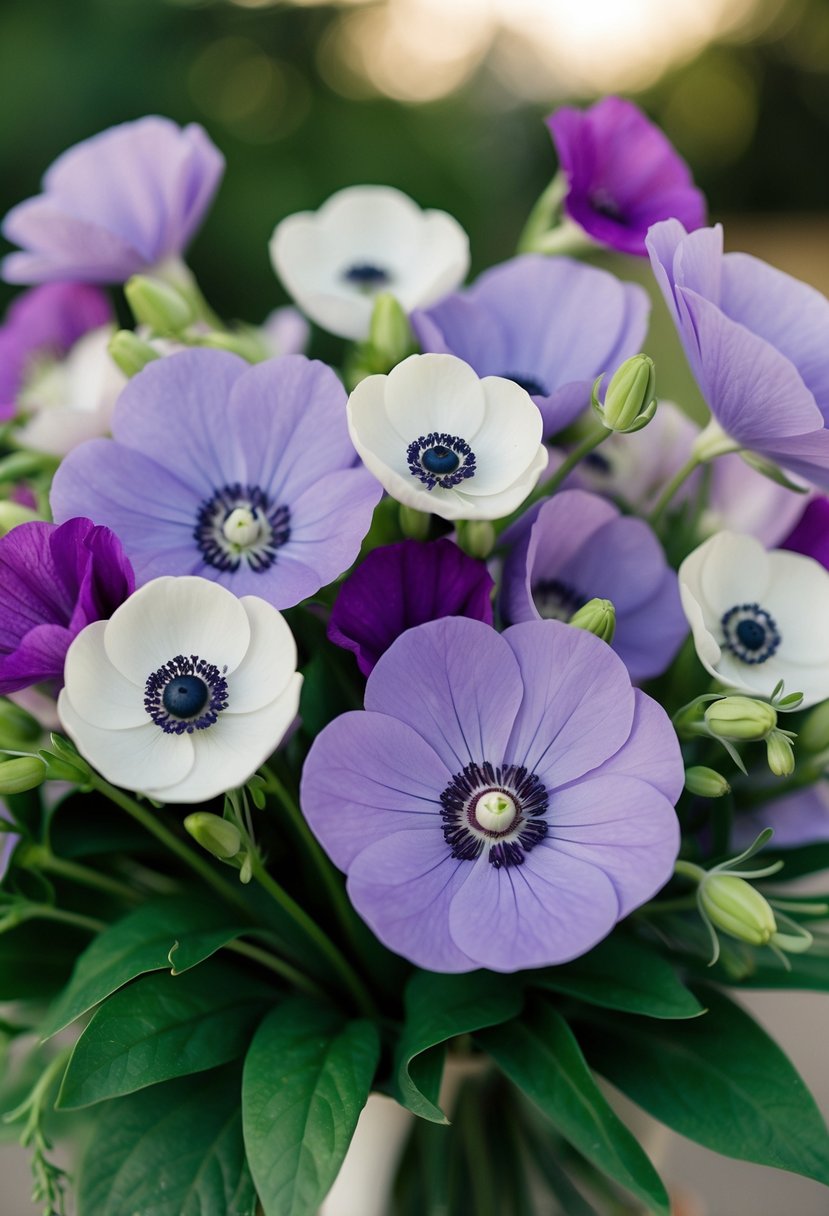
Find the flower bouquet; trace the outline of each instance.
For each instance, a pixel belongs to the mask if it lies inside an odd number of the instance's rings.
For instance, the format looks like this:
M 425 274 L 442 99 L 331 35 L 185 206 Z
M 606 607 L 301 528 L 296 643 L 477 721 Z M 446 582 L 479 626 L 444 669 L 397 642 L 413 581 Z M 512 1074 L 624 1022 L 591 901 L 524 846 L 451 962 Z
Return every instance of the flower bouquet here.
M 734 998 L 746 988 L 829 989 L 829 899 L 785 884 L 829 866 L 829 505 L 829 304 L 814 290 L 746 254 L 728 253 L 684 162 L 634 104 L 613 97 L 548 119 L 561 168 L 530 214 L 515 256 L 464 286 L 470 249 L 459 223 L 384 186 L 351 187 L 275 228 L 270 257 L 294 304 L 257 324 L 222 322 L 181 257 L 217 188 L 224 162 L 203 129 L 152 117 L 111 129 L 65 152 L 46 174 L 42 191 L 5 218 L 5 280 L 25 285 L 1 327 L 0 788 L 3 797 L 0 965 L 7 1117 L 32 1153 L 36 1203 L 62 1213 L 69 1185 L 51 1141 L 68 1135 L 75 1147 L 72 1187 L 79 1216 L 354 1216 L 669 1213 L 670 1198 L 646 1152 L 617 1114 L 608 1081 L 656 1119 L 718 1152 L 829 1181 L 829 1138 L 815 1103 L 783 1053 Z M 601 246 L 649 260 L 711 417 L 703 428 L 656 394 L 646 291 L 595 264 Z M 306 355 L 311 323 L 345 341 L 338 370 Z M 120 329 L 102 284 L 120 285 L 135 326 Z

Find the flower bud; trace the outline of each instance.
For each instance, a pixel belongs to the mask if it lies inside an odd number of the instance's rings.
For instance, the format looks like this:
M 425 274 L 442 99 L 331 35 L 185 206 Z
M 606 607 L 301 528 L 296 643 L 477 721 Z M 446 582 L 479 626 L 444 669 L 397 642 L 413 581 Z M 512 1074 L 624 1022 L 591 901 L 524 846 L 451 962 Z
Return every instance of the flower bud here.
M 606 428 L 621 433 L 632 433 L 644 427 L 653 417 L 657 407 L 655 392 L 655 370 L 653 360 L 644 354 L 638 354 L 624 361 L 610 380 L 603 403 L 598 399 L 597 392 L 601 377 L 593 385 L 592 406 Z
M 46 778 L 47 772 L 47 765 L 37 756 L 25 756 L 14 758 L 0 763 L 0 794 L 7 795 L 22 793 L 40 786 Z
M 0 747 L 13 751 L 22 749 L 38 740 L 43 732 L 41 726 L 33 716 L 17 705 L 5 698 L 0 698 Z
M 705 721 L 711 734 L 718 738 L 737 741 L 757 741 L 765 739 L 777 725 L 777 712 L 768 702 L 737 695 L 726 697 L 712 703 L 705 712 Z
M 788 736 L 782 732 L 775 730 L 770 733 L 767 739 L 767 759 L 770 771 L 776 776 L 783 777 L 793 774 L 795 763 L 793 746 Z
M 150 344 L 142 340 L 132 330 L 118 330 L 109 341 L 108 349 L 110 356 L 126 377 L 131 378 L 139 372 L 149 363 L 160 357 Z
M 242 838 L 238 828 L 232 823 L 214 814 L 206 812 L 198 812 L 188 815 L 184 820 L 184 826 L 188 833 L 207 851 L 219 859 L 227 860 L 237 856 L 242 847 Z
M 14 528 L 21 524 L 34 521 L 40 518 L 36 511 L 26 506 L 8 499 L 0 500 L 0 536 L 4 536 Z
M 126 284 L 124 290 L 128 302 L 137 322 L 149 326 L 151 330 L 161 334 L 176 334 L 188 326 L 195 318 L 191 304 L 178 289 L 162 281 L 142 275 L 135 275 Z
M 811 753 L 818 752 L 829 749 L 829 699 L 815 706 L 807 715 L 799 730 L 798 737 L 798 744 L 800 748 Z
M 422 512 L 402 504 L 399 509 L 399 517 L 400 529 L 406 538 L 423 541 L 427 539 L 429 534 L 431 517 L 428 513 Z
M 692 766 L 685 770 L 685 787 L 691 794 L 705 798 L 715 798 L 723 796 L 729 793 L 731 788 L 728 782 L 721 774 L 710 768 L 703 766 Z
M 378 364 L 390 369 L 416 351 L 417 347 L 407 315 L 401 305 L 392 294 L 384 292 L 376 297 L 371 317 L 369 333 L 369 343 Z
M 600 638 L 608 644 L 612 643 L 615 632 L 616 617 L 614 604 L 609 599 L 593 598 L 576 611 L 570 619 L 569 624 L 575 627 L 591 633 Z
M 459 547 L 471 557 L 479 559 L 486 559 L 491 553 L 495 545 L 496 535 L 493 524 L 486 520 L 458 521 L 456 528 L 457 539 Z
M 773 911 L 767 900 L 747 881 L 732 874 L 712 872 L 706 876 L 700 885 L 699 896 L 701 906 L 714 926 L 733 937 L 757 946 L 768 944 L 778 929 Z

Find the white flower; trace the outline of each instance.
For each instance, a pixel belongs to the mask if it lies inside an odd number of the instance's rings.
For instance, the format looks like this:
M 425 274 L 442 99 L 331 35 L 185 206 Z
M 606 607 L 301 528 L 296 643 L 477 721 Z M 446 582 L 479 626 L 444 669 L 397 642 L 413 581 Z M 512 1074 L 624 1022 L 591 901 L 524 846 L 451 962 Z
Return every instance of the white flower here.
M 447 354 L 412 355 L 386 375 L 372 375 L 359 383 L 348 400 L 347 412 L 350 437 L 366 466 L 397 501 L 422 512 L 431 512 L 449 520 L 499 519 L 517 508 L 532 490 L 547 465 L 548 453 L 541 441 L 543 424 L 540 411 L 525 391 L 512 381 L 493 376 L 480 379 L 464 361 Z
M 199 803 L 244 783 L 274 751 L 296 716 L 302 677 L 296 671 L 297 652 L 292 634 L 280 612 L 258 597 L 238 598 L 218 584 L 200 577 L 165 577 L 148 582 L 117 609 L 110 620 L 92 623 L 75 638 L 67 653 L 64 688 L 57 704 L 62 726 L 85 758 L 108 781 L 169 803 Z
M 26 447 L 61 457 L 86 440 L 107 434 L 116 400 L 127 381 L 110 356 L 108 345 L 114 331 L 109 325 L 86 332 L 73 346 L 66 358 L 36 368 L 18 399 L 18 410 L 29 418 L 16 434 L 17 442 Z
M 469 267 L 469 239 L 455 219 L 445 212 L 434 210 L 423 211 L 402 192 L 385 186 L 355 186 L 337 192 L 318 211 L 293 214 L 278 224 L 269 245 L 273 266 L 290 295 L 309 317 L 327 331 L 353 340 L 367 337 L 375 296 L 380 292 L 391 292 L 407 312 L 430 305 L 459 286 Z
M 749 536 L 724 531 L 712 537 L 686 557 L 678 573 L 683 608 L 691 626 L 698 657 L 710 673 L 729 686 L 768 697 L 781 679 L 787 693 L 803 692 L 805 708 L 829 697 L 829 573 L 812 558 L 783 550 L 766 551 L 761 543 Z

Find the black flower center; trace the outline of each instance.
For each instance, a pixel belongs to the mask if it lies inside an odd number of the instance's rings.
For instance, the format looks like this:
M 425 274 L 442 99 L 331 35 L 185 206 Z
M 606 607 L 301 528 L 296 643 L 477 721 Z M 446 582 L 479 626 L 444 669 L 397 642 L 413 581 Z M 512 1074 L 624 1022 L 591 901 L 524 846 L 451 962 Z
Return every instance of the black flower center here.
M 406 456 L 410 472 L 425 484 L 429 491 L 436 487 L 450 488 L 459 484 L 465 479 L 474 476 L 476 469 L 475 455 L 464 439 L 444 433 L 433 432 L 420 437 L 408 446 Z
M 754 665 L 763 663 L 777 651 L 782 639 L 776 624 L 771 615 L 756 603 L 732 606 L 722 617 L 721 624 L 724 636 L 724 646 L 743 662 Z
M 392 277 L 386 269 L 371 263 L 357 263 L 347 268 L 341 276 L 348 284 L 367 294 L 378 291 L 391 283 Z
M 205 500 L 199 508 L 193 536 L 206 563 L 220 571 L 235 571 L 243 564 L 257 574 L 269 569 L 276 561 L 278 549 L 289 540 L 291 533 L 290 511 L 286 505 L 273 503 L 259 486 L 245 486 L 238 483 L 220 488 L 209 500 Z
M 573 615 L 588 602 L 588 598 L 567 582 L 556 579 L 538 581 L 532 588 L 532 595 L 536 607 L 542 619 L 551 619 L 569 622 Z
M 511 380 L 526 391 L 530 396 L 548 396 L 548 390 L 543 382 L 534 377 L 511 372 L 504 372 L 503 378 Z
M 472 763 L 455 775 L 440 796 L 444 837 L 453 857 L 462 860 L 476 860 L 486 849 L 489 862 L 497 868 L 521 865 L 526 856 L 547 834 L 548 824 L 544 817 L 548 808 L 547 791 L 537 776 L 523 767 L 512 765 L 494 766 L 487 761 L 480 765 Z
M 617 202 L 607 190 L 603 187 L 598 187 L 590 193 L 590 204 L 595 211 L 603 216 L 617 221 L 623 219 L 623 213 Z
M 187 656 L 177 655 L 148 676 L 145 687 L 144 706 L 152 721 L 167 733 L 180 734 L 205 729 L 215 723 L 220 712 L 227 707 L 227 685 L 223 675 L 215 665 L 206 662 L 195 655 Z

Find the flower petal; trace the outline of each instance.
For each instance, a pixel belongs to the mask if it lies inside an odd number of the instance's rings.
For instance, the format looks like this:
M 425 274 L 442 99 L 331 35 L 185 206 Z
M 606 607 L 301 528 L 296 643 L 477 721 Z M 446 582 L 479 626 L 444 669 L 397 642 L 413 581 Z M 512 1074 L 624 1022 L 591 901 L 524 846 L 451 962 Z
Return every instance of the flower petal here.
M 257 597 L 249 596 L 241 599 L 240 603 L 246 614 L 250 625 L 250 643 L 241 662 L 227 678 L 228 698 L 227 714 L 246 713 L 257 710 L 270 703 L 283 692 L 296 671 L 297 661 L 297 649 L 293 635 L 283 616 L 269 604 Z

